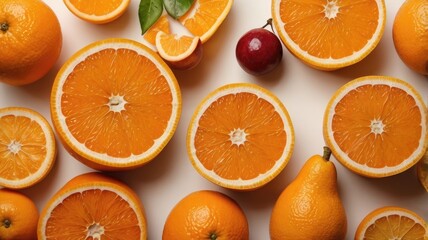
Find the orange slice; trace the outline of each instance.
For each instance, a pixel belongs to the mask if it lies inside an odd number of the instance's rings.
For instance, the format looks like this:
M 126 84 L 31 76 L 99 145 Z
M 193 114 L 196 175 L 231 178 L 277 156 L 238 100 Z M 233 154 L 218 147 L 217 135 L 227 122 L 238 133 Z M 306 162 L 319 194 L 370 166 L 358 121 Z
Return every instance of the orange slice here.
M 266 184 L 279 174 L 289 161 L 294 147 L 294 131 L 290 117 L 285 107 L 274 94 L 265 89 L 253 84 L 237 83 L 223 86 L 210 93 L 198 106 L 191 120 L 187 135 L 187 149 L 192 165 L 202 176 L 214 183 L 227 188 L 242 190 L 249 190 L 258 188 Z
M 131 0 L 93 0 L 89 1 L 73 0 L 63 0 L 66 6 L 73 14 L 81 19 L 92 23 L 99 24 L 107 23 L 112 21 L 118 18 L 125 12 L 129 5 Z
M 37 231 L 38 239 L 49 239 L 53 240 L 60 239 L 121 239 L 134 240 L 147 239 L 147 226 L 143 207 L 138 196 L 130 187 L 119 181 L 98 173 L 93 172 L 80 175 L 72 179 L 63 186 L 48 202 L 45 206 L 40 215 Z
M 428 152 L 426 152 L 424 156 L 422 158 L 418 163 L 416 168 L 417 176 L 418 179 L 420 183 L 427 192 L 428 192 Z
M 156 37 L 156 47 L 160 56 L 165 60 L 173 67 L 179 69 L 189 69 L 194 67 L 199 64 L 202 59 L 203 52 L 202 48 L 202 44 L 199 37 L 193 37 L 184 35 L 180 36 L 173 34 L 169 34 L 159 31 Z
M 19 189 L 29 187 L 39 182 L 47 176 L 54 164 L 57 152 L 54 134 L 50 125 L 44 117 L 39 113 L 31 109 L 20 107 L 9 107 L 0 109 L 0 186 L 15 189 Z
M 327 145 L 332 151 L 335 157 L 344 165 L 351 170 L 364 176 L 373 177 L 385 177 L 400 173 L 414 165 L 425 153 L 427 146 L 427 109 L 420 94 L 409 84 L 403 80 L 382 76 L 368 76 L 353 80 L 338 89 L 329 102 L 325 111 L 323 129 L 324 137 Z
M 376 239 L 381 239 L 426 240 L 428 237 L 428 230 L 425 222 L 423 218 L 414 212 L 401 207 L 389 206 L 387 207 L 382 207 L 375 210 L 370 213 L 362 220 L 357 229 L 355 236 L 355 240 Z
M 144 45 L 131 40 L 123 39 L 108 39 L 95 42 L 85 47 L 72 56 L 63 66 L 58 73 L 52 88 L 51 99 L 51 113 L 54 126 L 66 148 L 74 156 L 90 167 L 103 170 L 114 170 L 134 168 L 142 165 L 153 159 L 165 146 L 169 141 L 174 133 L 181 113 L 181 96 L 179 87 L 175 77 L 170 69 L 157 54 Z
M 164 14 L 149 28 L 143 36 L 144 39 L 148 42 L 154 46 L 155 44 L 156 46 L 156 36 L 159 31 L 161 31 L 165 33 L 170 33 L 170 31 L 168 17 Z
M 195 0 L 192 6 L 186 14 L 179 18 L 179 22 L 185 26 L 190 32 L 196 36 L 199 36 L 202 42 L 205 43 L 215 33 L 227 16 L 231 9 L 234 0 Z
M 360 61 L 364 58 L 376 47 L 382 36 L 384 31 L 386 19 L 386 12 L 384 0 L 341 1 L 323 0 L 304 0 L 300 1 L 290 0 L 272 0 L 272 13 L 274 25 L 281 39 L 287 48 L 297 57 L 305 63 L 315 68 L 326 70 L 332 70 L 348 66 Z

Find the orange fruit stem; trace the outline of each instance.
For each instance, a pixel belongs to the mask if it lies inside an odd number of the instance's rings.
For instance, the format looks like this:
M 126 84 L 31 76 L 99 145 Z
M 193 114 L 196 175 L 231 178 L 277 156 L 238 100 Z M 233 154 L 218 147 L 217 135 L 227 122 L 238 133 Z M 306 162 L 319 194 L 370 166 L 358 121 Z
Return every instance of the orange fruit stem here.
M 9 28 L 9 24 L 6 22 L 2 22 L 0 25 L 0 30 L 4 32 L 6 32 Z
M 324 146 L 323 159 L 327 160 L 328 161 L 329 161 L 331 154 L 332 153 L 330 148 L 326 146 Z

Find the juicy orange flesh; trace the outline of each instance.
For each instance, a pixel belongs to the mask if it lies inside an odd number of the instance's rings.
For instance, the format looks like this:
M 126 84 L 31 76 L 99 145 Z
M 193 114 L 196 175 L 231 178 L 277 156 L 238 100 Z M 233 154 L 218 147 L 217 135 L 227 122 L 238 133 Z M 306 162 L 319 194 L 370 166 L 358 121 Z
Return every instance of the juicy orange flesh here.
M 155 24 L 150 27 L 144 35 L 144 38 L 150 43 L 154 45 L 156 45 L 156 36 L 159 31 L 165 32 L 166 33 L 170 33 L 168 19 L 166 15 L 162 15 L 155 23 Z
M 123 0 L 93 0 L 89 1 L 75 0 L 69 0 L 70 3 L 81 12 L 86 14 L 98 16 L 103 16 L 108 14 L 112 12 L 116 9 L 122 4 Z
M 161 38 L 161 45 L 164 51 L 170 56 L 176 56 L 180 55 L 184 53 L 189 49 L 193 42 L 194 37 L 186 36 L 182 36 L 178 38 L 176 35 L 170 34 L 163 34 Z
M 105 49 L 91 55 L 77 65 L 64 83 L 61 104 L 62 112 L 66 118 L 66 123 L 69 130 L 76 140 L 84 144 L 87 148 L 99 153 L 104 153 L 110 156 L 123 158 L 143 153 L 153 146 L 155 140 L 163 134 L 172 113 L 172 95 L 166 79 L 152 61 L 134 51 L 127 49 Z M 112 102 L 111 97 L 120 99 Z
M 240 178 L 244 180 L 255 178 L 260 174 L 264 173 L 271 169 L 275 163 L 281 156 L 286 145 L 286 135 L 283 121 L 272 105 L 267 101 L 258 97 L 253 93 L 245 93 L 230 94 L 221 97 L 210 105 L 200 118 L 198 128 L 195 135 L 195 143 L 196 155 L 206 169 L 213 171 L 222 178 L 235 180 Z M 234 130 L 243 130 L 245 135 L 245 140 L 240 144 L 232 142 L 230 134 L 234 132 L 239 134 L 239 131 Z
M 21 116 L 6 115 L 0 118 L 0 177 L 10 180 L 18 180 L 27 177 L 38 170 L 43 162 L 47 154 L 46 143 L 46 138 L 40 125 L 27 117 Z
M 332 120 L 332 129 L 334 133 L 334 138 L 341 150 L 348 154 L 351 159 L 356 162 L 373 168 L 377 168 L 397 166 L 410 156 L 418 146 L 421 135 L 421 125 L 422 117 L 420 111 L 415 102 L 414 98 L 401 89 L 379 84 L 377 85 L 367 85 L 361 86 L 351 91 L 341 99 L 335 108 L 335 114 Z M 377 122 L 372 129 L 372 121 Z M 383 130 L 379 129 L 383 126 Z
M 206 33 L 214 25 L 218 18 L 223 12 L 227 5 L 230 0 L 200 0 L 195 2 L 189 11 L 178 20 L 193 34 L 200 37 Z
M 359 1 L 349 0 L 344 0 L 330 1 L 336 3 L 338 8 L 338 14 L 333 18 L 327 18 L 324 9 L 328 1 L 324 0 L 283 0 L 280 5 L 280 10 L 281 21 L 285 23 L 283 27 L 288 34 L 292 41 L 299 45 L 300 48 L 314 57 L 339 59 L 350 55 L 354 52 L 359 50 L 367 44 L 368 40 L 372 38 L 378 24 L 379 13 L 375 0 L 363 0 Z
M 52 210 L 46 224 L 45 234 L 47 239 L 75 240 L 76 239 L 93 239 L 91 238 L 85 238 L 92 232 L 103 233 L 101 239 L 140 239 L 141 234 L 141 230 L 139 226 L 137 216 L 127 201 L 117 194 L 111 191 L 95 189 L 97 190 L 86 190 L 82 192 L 73 193 L 65 199 Z
M 409 218 L 405 216 L 395 215 L 388 215 L 380 218 L 376 220 L 374 224 L 370 225 L 366 230 L 364 235 L 364 239 L 370 240 L 391 239 L 414 240 L 423 240 L 426 232 L 425 228 L 420 224 Z

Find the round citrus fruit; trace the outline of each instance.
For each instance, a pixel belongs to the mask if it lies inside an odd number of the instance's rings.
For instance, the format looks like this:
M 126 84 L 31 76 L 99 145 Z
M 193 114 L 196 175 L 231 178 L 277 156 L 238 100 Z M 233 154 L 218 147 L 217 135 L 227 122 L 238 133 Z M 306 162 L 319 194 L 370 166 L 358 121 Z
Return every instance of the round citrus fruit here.
M 179 22 L 188 30 L 194 35 L 200 37 L 201 42 L 203 43 L 207 42 L 218 29 L 225 19 L 229 13 L 233 4 L 233 0 L 218 0 L 214 1 L 210 0 L 195 0 L 193 4 L 186 14 L 179 18 Z
M 369 213 L 360 223 L 356 231 L 355 240 L 376 239 L 397 239 L 426 240 L 428 237 L 428 230 L 424 219 L 413 211 L 401 207 L 391 206 L 379 208 Z
M 395 17 L 393 25 L 393 40 L 396 51 L 403 62 L 411 69 L 421 74 L 428 75 L 428 5 L 428 1 L 424 0 L 406 0 L 399 9 Z
M 249 190 L 258 188 L 266 184 L 279 174 L 288 162 L 292 154 L 294 146 L 294 132 L 291 120 L 285 107 L 279 99 L 271 92 L 254 84 L 244 83 L 237 83 L 222 86 L 211 93 L 199 104 L 190 122 L 187 135 L 187 150 L 192 164 L 200 174 L 215 184 L 228 188 L 242 190 Z
M 57 150 L 55 139 L 52 128 L 45 118 L 39 113 L 31 109 L 19 107 L 0 108 L 0 186 L 15 189 L 30 187 L 45 178 L 52 168 L 55 162 Z
M 310 0 L 295 1 L 293 0 L 272 0 L 272 13 L 274 25 L 281 39 L 290 52 L 305 63 L 315 68 L 325 70 L 333 70 L 351 65 L 360 61 L 364 58 L 376 47 L 382 36 L 384 31 L 386 19 L 386 12 L 384 0 L 350 1 Z
M 202 60 L 203 52 L 202 44 L 200 38 L 196 36 L 197 37 L 185 36 L 187 35 L 178 36 L 175 34 L 169 34 L 159 31 L 156 36 L 156 47 L 160 56 L 173 68 L 177 69 L 186 70 L 196 67 Z
M 51 112 L 53 124 L 66 148 L 75 157 L 92 168 L 103 170 L 114 170 L 134 168 L 142 165 L 153 159 L 168 143 L 176 129 L 181 112 L 181 96 L 179 87 L 175 77 L 170 69 L 157 54 L 144 45 L 131 40 L 123 39 L 108 39 L 95 42 L 85 47 L 72 56 L 63 66 L 58 73 L 53 86 L 51 96 Z
M 179 240 L 194 239 L 214 239 L 243 240 L 249 239 L 249 231 L 247 219 L 243 211 L 236 201 L 224 194 L 219 192 L 207 190 L 202 190 L 191 193 L 178 202 L 170 212 L 166 220 L 163 231 L 162 239 L 166 240 L 181 239 Z
M 131 0 L 93 0 L 89 1 L 73 0 L 63 0 L 68 9 L 76 16 L 83 20 L 93 23 L 98 24 L 102 24 L 110 22 L 120 17 L 125 12 L 129 5 Z
M 364 176 L 373 177 L 384 177 L 394 175 L 402 172 L 414 165 L 424 154 L 427 148 L 427 111 L 426 106 L 421 96 L 415 88 L 405 81 L 394 78 L 382 76 L 369 76 L 359 78 L 349 82 L 336 91 L 334 95 L 330 100 L 325 111 L 323 127 L 324 138 L 328 147 L 330 147 L 335 157 L 344 165 L 351 170 Z
M 0 239 L 37 239 L 37 224 L 39 216 L 38 210 L 34 202 L 29 198 L 25 195 L 19 192 L 12 190 L 2 188 L 4 189 L 0 189 Z
M 62 46 L 62 34 L 60 24 L 55 14 L 50 7 L 40 0 L 2 0 L 0 3 L 0 44 L 1 48 L 0 61 L 0 81 L 9 84 L 18 86 L 28 84 L 37 81 L 47 74 L 56 62 L 60 54 Z
M 65 184 L 48 202 L 44 207 L 40 215 L 37 230 L 38 239 L 42 240 L 47 239 L 122 239 L 132 240 L 136 239 L 141 240 L 147 239 L 146 221 L 143 206 L 138 196 L 131 188 L 122 182 L 95 172 L 91 172 L 76 176 Z

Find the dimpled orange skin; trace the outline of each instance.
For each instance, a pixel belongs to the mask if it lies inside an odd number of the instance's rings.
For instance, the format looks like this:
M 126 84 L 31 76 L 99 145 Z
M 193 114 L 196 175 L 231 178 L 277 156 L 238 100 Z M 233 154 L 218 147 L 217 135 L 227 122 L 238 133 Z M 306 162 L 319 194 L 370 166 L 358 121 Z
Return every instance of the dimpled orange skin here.
M 411 69 L 423 75 L 428 75 L 428 1 L 424 0 L 407 0 L 401 6 L 396 14 L 393 25 L 393 37 L 394 45 L 399 56 L 404 63 Z
M 164 226 L 162 240 L 177 240 L 198 239 L 221 240 L 245 240 L 249 239 L 249 234 L 248 223 L 245 214 L 237 203 L 229 197 L 219 192 L 207 190 L 201 190 L 190 194 L 177 203 L 168 216 Z
M 28 240 L 37 239 L 37 223 L 39 215 L 38 209 L 32 200 L 26 196 L 16 191 L 3 188 L 4 189 L 0 189 L 0 239 L 24 239 Z M 6 221 L 9 221 L 11 227 L 5 227 Z
M 316 154 L 307 161 L 295 179 L 281 194 L 273 208 L 270 223 L 270 234 L 271 240 L 310 240 L 314 239 L 333 240 L 345 239 L 347 228 L 346 214 L 337 191 L 337 175 L 335 167 L 333 163 Z
M 0 58 L 0 81 L 12 85 L 18 86 L 28 84 L 37 81 L 47 74 L 56 62 L 60 54 L 62 46 L 62 36 L 60 24 L 55 14 L 50 7 L 40 0 L 0 0 L 0 47 L 1 51 Z

